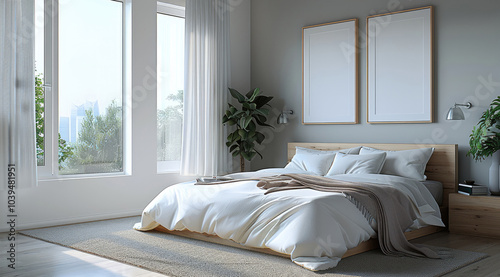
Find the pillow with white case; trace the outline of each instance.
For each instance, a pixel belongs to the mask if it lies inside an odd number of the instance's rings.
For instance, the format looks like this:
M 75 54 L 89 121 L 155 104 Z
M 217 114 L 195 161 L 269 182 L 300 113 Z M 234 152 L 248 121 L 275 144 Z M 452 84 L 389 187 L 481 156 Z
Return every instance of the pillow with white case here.
M 359 153 L 361 147 L 357 147 L 346 149 L 339 150 L 329 151 L 318 150 L 300 147 L 296 147 L 296 153 L 292 159 L 290 163 L 285 166 L 286 169 L 301 170 L 309 172 L 319 175 L 324 176 L 330 168 L 335 157 L 336 153 Z
M 426 176 L 424 175 L 427 163 L 435 149 L 433 148 L 423 148 L 395 151 L 385 151 L 363 146 L 360 151 L 360 155 L 364 155 L 369 154 L 385 152 L 387 154 L 385 163 L 380 173 L 384 174 L 400 176 L 415 179 L 419 181 L 426 181 Z
M 302 154 L 295 154 L 290 163 L 285 166 L 285 169 L 301 170 L 314 173 L 314 174 L 323 176 L 328 170 L 332 163 L 336 153 L 326 154 L 314 154 L 304 153 Z
M 330 169 L 325 176 L 330 176 L 340 174 L 379 174 L 383 166 L 386 157 L 386 153 L 379 153 L 360 155 L 354 155 L 339 153 L 337 153 Z

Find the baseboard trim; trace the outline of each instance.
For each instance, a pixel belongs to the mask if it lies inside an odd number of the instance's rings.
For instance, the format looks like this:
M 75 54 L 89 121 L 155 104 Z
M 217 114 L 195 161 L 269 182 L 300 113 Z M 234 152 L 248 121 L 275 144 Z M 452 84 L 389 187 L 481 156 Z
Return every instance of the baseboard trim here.
M 134 216 L 138 216 L 142 214 L 142 210 L 134 210 L 136 211 L 131 211 L 116 213 L 101 214 L 88 216 L 67 218 L 57 219 L 45 221 L 34 222 L 21 224 L 16 226 L 16 231 L 21 231 L 30 229 L 50 227 L 72 224 L 88 222 L 126 217 Z M 4 228 L 0 228 L 0 232 L 9 232 L 9 228 L 5 227 Z

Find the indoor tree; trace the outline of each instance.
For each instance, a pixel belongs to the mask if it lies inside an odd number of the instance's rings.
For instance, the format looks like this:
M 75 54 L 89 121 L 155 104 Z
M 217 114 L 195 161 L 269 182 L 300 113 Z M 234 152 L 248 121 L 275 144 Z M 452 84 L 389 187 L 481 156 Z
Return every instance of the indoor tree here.
M 263 156 L 255 148 L 257 144 L 262 144 L 265 138 L 264 134 L 258 131 L 258 126 L 269 127 L 273 127 L 266 123 L 270 110 L 264 107 L 271 105 L 267 104 L 274 98 L 262 95 L 262 91 L 258 88 L 251 90 L 245 95 L 241 94 L 236 89 L 229 88 L 230 95 L 238 101 L 239 108 L 228 102 L 229 107 L 223 117 L 223 123 L 237 128 L 228 135 L 226 144 L 233 156 L 234 157 L 240 156 L 240 167 L 241 171 L 245 170 L 244 160 L 251 161 L 256 155 Z
M 467 154 L 467 156 L 472 156 L 475 161 L 480 161 L 491 155 L 492 157 L 492 163 L 489 169 L 489 182 L 488 187 L 492 194 L 500 194 L 500 155 L 498 151 L 500 150 L 500 96 L 497 96 L 492 102 L 486 111 L 482 115 L 479 122 L 473 129 L 469 141 L 470 149 Z
M 469 141 L 470 149 L 467 154 L 467 156 L 471 156 L 475 161 L 480 161 L 496 152 L 496 151 L 500 150 L 500 95 L 497 98 L 493 100 L 489 107 L 482 115 L 479 122 L 473 129 Z

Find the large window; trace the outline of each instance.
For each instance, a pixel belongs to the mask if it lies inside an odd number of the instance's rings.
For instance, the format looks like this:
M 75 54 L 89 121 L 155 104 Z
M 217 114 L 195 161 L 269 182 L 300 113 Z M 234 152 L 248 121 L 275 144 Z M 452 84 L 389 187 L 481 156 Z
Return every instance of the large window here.
M 59 34 L 58 38 L 59 62 L 59 131 L 61 138 L 68 142 L 72 150 L 72 155 L 59 165 L 61 174 L 121 172 L 123 167 L 122 130 L 122 3 L 109 0 L 71 0 L 59 5 Z
M 35 20 L 36 24 L 44 23 L 45 29 L 44 36 L 45 40 L 36 40 L 36 53 L 44 53 L 42 62 L 36 60 L 37 74 L 43 73 L 38 68 L 45 67 L 45 74 L 36 77 L 45 93 L 44 104 L 44 143 L 36 146 L 42 150 L 39 159 L 39 166 L 50 166 L 51 175 L 60 175 L 123 172 L 123 147 L 122 96 L 123 49 L 122 30 L 123 23 L 122 2 L 107 0 L 69 0 L 65 1 L 45 1 L 44 9 L 50 20 Z M 39 78 L 48 74 L 50 78 Z M 49 54 L 50 52 L 55 53 L 54 58 Z
M 158 172 L 166 172 L 179 171 L 182 142 L 183 104 L 184 78 L 184 12 L 183 8 L 161 3 L 158 3 L 157 26 L 157 89 L 157 150 Z

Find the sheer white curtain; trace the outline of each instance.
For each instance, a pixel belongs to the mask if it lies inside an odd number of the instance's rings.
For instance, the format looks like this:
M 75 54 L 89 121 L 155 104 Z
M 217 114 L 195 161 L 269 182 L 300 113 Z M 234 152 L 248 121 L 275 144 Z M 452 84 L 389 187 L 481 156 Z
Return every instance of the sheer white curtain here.
M 7 189 L 7 173 L 9 164 L 15 165 L 16 189 L 37 186 L 36 171 L 35 128 L 35 115 L 34 52 L 34 0 L 1 0 L 0 5 L 0 88 L 2 97 L 0 107 L 0 189 Z
M 186 66 L 184 100 L 184 121 L 183 142 L 181 162 L 181 175 L 208 176 L 220 175 L 229 172 L 232 167 L 232 160 L 225 144 L 227 132 L 222 123 L 222 118 L 227 107 L 228 99 L 228 89 L 230 76 L 229 69 L 229 9 L 228 0 L 187 0 L 185 17 L 186 23 Z

